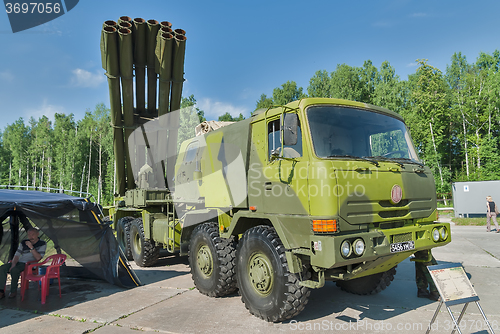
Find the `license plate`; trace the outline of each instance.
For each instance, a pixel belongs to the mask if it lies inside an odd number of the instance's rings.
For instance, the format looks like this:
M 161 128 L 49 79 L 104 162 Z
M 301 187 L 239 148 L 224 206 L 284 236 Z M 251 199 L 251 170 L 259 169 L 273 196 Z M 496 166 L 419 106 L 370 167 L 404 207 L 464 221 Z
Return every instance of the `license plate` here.
M 391 253 L 400 252 L 404 251 L 411 250 L 415 249 L 414 241 L 408 241 L 404 242 L 394 243 L 390 244 L 390 249 Z

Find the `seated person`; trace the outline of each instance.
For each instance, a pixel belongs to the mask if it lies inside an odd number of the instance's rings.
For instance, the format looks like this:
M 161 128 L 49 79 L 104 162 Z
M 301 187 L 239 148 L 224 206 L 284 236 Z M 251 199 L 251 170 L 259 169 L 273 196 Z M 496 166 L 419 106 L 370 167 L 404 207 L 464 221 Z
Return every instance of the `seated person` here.
M 0 292 L 0 299 L 5 298 L 5 292 L 2 290 L 6 283 L 7 275 L 10 271 L 11 277 L 11 285 L 9 298 L 15 298 L 17 294 L 17 290 L 18 280 L 21 273 L 25 268 L 25 263 L 32 261 L 38 261 L 42 259 L 46 250 L 46 245 L 45 241 L 39 239 L 39 230 L 31 227 L 27 232 L 28 239 L 22 241 L 19 246 L 12 260 L 7 263 L 0 266 Z

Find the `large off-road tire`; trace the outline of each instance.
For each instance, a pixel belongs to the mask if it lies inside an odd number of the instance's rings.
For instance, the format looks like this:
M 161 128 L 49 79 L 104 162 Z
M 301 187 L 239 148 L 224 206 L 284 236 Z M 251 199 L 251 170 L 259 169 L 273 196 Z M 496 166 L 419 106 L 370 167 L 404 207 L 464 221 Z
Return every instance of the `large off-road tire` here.
M 347 292 L 356 294 L 361 295 L 370 295 L 375 294 L 380 292 L 389 286 L 394 278 L 394 276 L 396 273 L 396 267 L 394 267 L 389 270 L 385 272 L 363 277 L 356 279 L 345 281 L 337 281 L 336 284 L 343 290 Z
M 124 217 L 118 220 L 116 227 L 117 241 L 122 250 L 126 256 L 127 260 L 133 260 L 131 248 L 130 243 L 130 223 L 136 218 L 128 216 L 129 217 Z
M 132 256 L 136 264 L 141 267 L 145 267 L 154 265 L 157 261 L 159 257 L 160 247 L 156 246 L 152 240 L 146 240 L 144 235 L 144 231 L 142 218 L 135 218 L 130 224 L 130 240 L 131 250 Z
M 197 289 L 203 294 L 213 297 L 220 297 L 231 293 L 236 290 L 235 264 L 236 252 L 236 244 L 233 237 L 228 239 L 224 239 L 219 236 L 218 227 L 217 223 L 204 223 L 196 227 L 192 232 L 189 248 L 189 261 L 192 278 Z
M 270 322 L 277 322 L 289 319 L 299 314 L 304 308 L 307 303 L 310 292 L 307 288 L 299 285 L 299 275 L 290 272 L 285 254 L 285 249 L 274 228 L 262 225 L 247 230 L 238 244 L 237 255 L 237 281 L 242 300 L 248 310 L 254 315 Z M 305 278 L 309 272 L 304 272 Z

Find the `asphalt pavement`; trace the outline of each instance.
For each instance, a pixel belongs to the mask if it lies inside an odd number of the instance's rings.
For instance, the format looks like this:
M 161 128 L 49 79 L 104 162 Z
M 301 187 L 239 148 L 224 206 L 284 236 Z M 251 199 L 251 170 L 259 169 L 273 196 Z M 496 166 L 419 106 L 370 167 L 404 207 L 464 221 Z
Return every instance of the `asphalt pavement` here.
M 123 289 L 102 281 L 62 278 L 62 298 L 59 298 L 57 283 L 50 286 L 50 294 L 45 305 L 41 305 L 39 293 L 33 282 L 22 302 L 19 293 L 17 299 L 0 299 L 0 333 L 25 333 L 37 331 L 60 333 L 133 334 L 139 331 L 166 333 L 312 333 L 344 332 L 349 333 L 424 333 L 439 303 L 427 299 L 417 298 L 416 293 L 414 263 L 408 259 L 398 265 L 395 279 L 387 289 L 376 295 L 360 296 L 344 292 L 332 282 L 327 282 L 325 287 L 311 291 L 309 302 L 304 311 L 292 320 L 281 323 L 268 323 L 253 316 L 248 312 L 237 293 L 223 298 L 210 298 L 199 293 L 194 287 L 186 257 L 167 256 L 162 258 L 155 267 L 141 268 L 132 265 L 144 285 L 133 289 Z M 494 330 L 499 334 L 500 316 L 498 311 L 500 266 L 500 233 L 487 233 L 485 227 L 467 226 L 456 226 L 452 224 L 452 242 L 446 246 L 434 249 L 433 253 L 439 264 L 452 263 L 462 263 L 480 299 L 480 304 Z M 472 303 L 468 307 L 462 322 L 462 333 L 487 333 L 486 325 L 476 305 Z M 431 333 L 451 333 L 452 325 L 451 318 L 443 305 L 432 328 Z M 450 308 L 457 317 L 464 305 L 455 305 Z

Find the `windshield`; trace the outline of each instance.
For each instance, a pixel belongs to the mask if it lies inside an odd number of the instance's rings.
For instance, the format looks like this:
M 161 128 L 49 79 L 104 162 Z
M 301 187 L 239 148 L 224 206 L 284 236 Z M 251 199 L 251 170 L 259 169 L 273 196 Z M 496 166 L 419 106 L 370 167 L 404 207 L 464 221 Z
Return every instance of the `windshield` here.
M 420 163 L 418 157 L 413 146 L 404 122 L 390 116 L 351 107 L 333 106 L 314 106 L 307 109 L 307 113 L 314 149 L 318 157 L 323 158 L 346 157 L 364 159 L 404 161 Z

